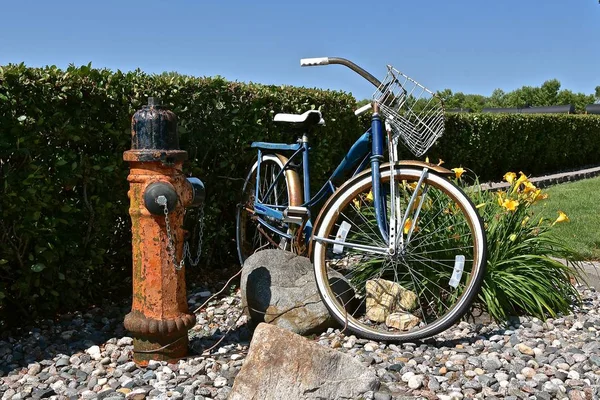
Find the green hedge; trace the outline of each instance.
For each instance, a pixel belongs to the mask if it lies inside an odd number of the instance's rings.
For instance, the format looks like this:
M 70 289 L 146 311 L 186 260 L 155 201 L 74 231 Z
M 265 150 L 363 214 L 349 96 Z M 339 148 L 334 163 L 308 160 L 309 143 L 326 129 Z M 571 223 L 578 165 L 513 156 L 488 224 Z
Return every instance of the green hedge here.
M 97 302 L 104 298 L 131 291 L 130 285 L 122 283 L 131 275 L 130 222 L 128 214 L 127 183 L 128 166 L 122 160 L 122 153 L 130 147 L 130 117 L 151 96 L 159 96 L 179 117 L 181 145 L 191 155 L 185 171 L 204 180 L 207 190 L 203 262 L 207 272 L 235 263 L 234 214 L 247 170 L 255 154 L 245 150 L 251 140 L 289 141 L 295 136 L 272 124 L 273 111 L 299 112 L 319 107 L 327 117 L 327 125 L 315 135 L 314 175 L 317 179 L 335 167 L 333 160 L 339 159 L 359 133 L 358 121 L 352 112 L 355 101 L 352 96 L 339 92 L 228 82 L 219 78 L 192 78 L 181 76 L 151 76 L 139 71 L 125 73 L 94 69 L 87 66 L 62 71 L 54 67 L 40 69 L 9 65 L 0 69 L 0 158 L 2 194 L 0 198 L 0 321 L 12 317 L 45 315 L 59 310 Z
M 432 161 L 440 157 L 446 162 L 445 166 L 461 166 L 469 168 L 479 175 L 482 180 L 499 180 L 506 171 L 522 171 L 529 176 L 535 176 L 592 165 L 600 164 L 600 116 L 593 115 L 533 114 L 463 114 L 447 113 L 446 131 L 429 152 Z
M 320 107 L 328 124 L 314 135 L 311 157 L 313 182 L 321 183 L 369 122 L 366 118 L 360 121 L 353 115 L 355 100 L 351 95 L 339 92 L 229 82 L 222 79 L 147 75 L 140 71 L 125 73 L 94 69 L 89 66 L 71 67 L 65 71 L 54 68 L 28 68 L 23 65 L 10 65 L 0 69 L 0 250 L 0 322 L 15 318 L 45 315 L 130 292 L 131 257 L 127 191 L 127 165 L 122 160 L 122 153 L 130 147 L 130 116 L 145 103 L 148 96 L 158 96 L 179 118 L 181 145 L 191 155 L 183 170 L 204 180 L 207 189 L 205 238 L 202 261 L 204 274 L 236 263 L 234 236 L 235 210 L 247 170 L 256 154 L 246 150 L 251 140 L 291 141 L 295 136 L 271 122 L 275 112 L 301 112 Z M 471 168 L 485 179 L 496 179 L 508 170 L 522 170 L 531 175 L 600 162 L 599 139 L 600 118 L 587 116 L 493 115 L 473 115 L 450 114 L 446 133 L 430 153 L 430 157 L 442 157 L 450 167 L 460 165 Z

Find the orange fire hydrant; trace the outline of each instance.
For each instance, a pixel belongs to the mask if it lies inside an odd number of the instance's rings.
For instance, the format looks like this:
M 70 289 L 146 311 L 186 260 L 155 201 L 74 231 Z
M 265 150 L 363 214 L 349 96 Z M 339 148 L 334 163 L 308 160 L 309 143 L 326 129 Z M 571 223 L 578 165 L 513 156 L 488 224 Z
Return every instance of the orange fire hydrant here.
M 185 232 L 182 228 L 184 209 L 191 206 L 198 206 L 204 201 L 204 186 L 198 178 L 186 178 L 182 171 L 183 162 L 187 157 L 187 152 L 179 149 L 176 114 L 155 103 L 154 98 L 149 98 L 148 104 L 132 116 L 132 141 L 131 150 L 125 151 L 123 157 L 130 165 L 129 183 L 130 214 L 132 222 L 133 293 L 132 311 L 125 317 L 124 325 L 134 338 L 134 360 L 138 365 L 146 366 L 150 360 L 173 362 L 187 355 L 188 347 L 188 330 L 195 325 L 196 317 L 188 311 L 183 263 L 183 244 Z

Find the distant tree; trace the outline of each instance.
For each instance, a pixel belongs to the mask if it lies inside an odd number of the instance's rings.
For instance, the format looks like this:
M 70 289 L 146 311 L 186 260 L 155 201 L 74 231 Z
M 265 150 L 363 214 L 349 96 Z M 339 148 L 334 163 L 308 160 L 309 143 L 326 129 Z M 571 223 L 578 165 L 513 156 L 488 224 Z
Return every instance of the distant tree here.
M 524 86 L 511 92 L 507 93 L 506 98 L 506 107 L 512 107 L 521 108 L 531 106 L 536 106 L 539 95 L 539 88 L 528 86 Z
M 558 96 L 561 85 L 557 79 L 553 79 L 544 82 L 540 88 L 538 92 L 538 97 L 535 105 L 541 106 L 545 106 L 558 105 Z
M 563 105 L 566 104 L 573 104 L 577 112 L 584 112 L 586 105 L 594 103 L 595 97 L 592 95 L 586 95 L 582 93 L 574 93 L 569 90 L 561 90 L 558 95 L 557 104 Z
M 600 102 L 600 86 L 596 86 L 595 95 L 588 95 L 581 93 L 576 93 L 565 89 L 561 90 L 561 83 L 556 79 L 552 79 L 544 82 L 540 87 L 524 86 L 507 93 L 500 89 L 495 89 L 489 97 L 459 92 L 454 93 L 449 89 L 444 89 L 438 93 L 444 101 L 447 108 L 469 108 L 476 112 L 480 111 L 484 108 L 520 108 L 527 107 L 560 105 L 573 104 L 577 112 L 583 112 L 586 105 L 595 102 Z
M 476 94 L 466 94 L 465 97 L 464 108 L 469 108 L 475 111 L 479 112 L 484 108 L 487 101 L 487 99 L 485 96 Z
M 457 92 L 447 101 L 446 106 L 448 108 L 467 108 L 466 103 L 466 98 L 465 94 L 461 92 Z
M 451 99 L 453 95 L 453 93 L 451 89 L 445 89 L 441 91 L 436 92 L 438 93 L 436 94 L 441 98 L 443 102 L 447 104 Z
M 486 108 L 498 108 L 507 107 L 506 104 L 506 93 L 501 89 L 498 88 L 493 91 L 491 96 L 487 99 L 487 101 L 485 105 Z

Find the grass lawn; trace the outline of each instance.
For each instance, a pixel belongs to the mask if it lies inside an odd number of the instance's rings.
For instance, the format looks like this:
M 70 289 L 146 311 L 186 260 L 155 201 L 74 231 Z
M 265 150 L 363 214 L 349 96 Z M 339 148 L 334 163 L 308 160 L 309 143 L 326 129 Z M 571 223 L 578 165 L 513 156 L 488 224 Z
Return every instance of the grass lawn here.
M 536 215 L 554 220 L 558 215 L 558 210 L 564 211 L 571 221 L 556 224 L 552 230 L 552 234 L 564 241 L 580 255 L 589 260 L 600 260 L 600 177 L 580 181 L 561 184 L 550 187 L 543 190 L 549 195 L 548 199 L 540 201 L 534 208 Z

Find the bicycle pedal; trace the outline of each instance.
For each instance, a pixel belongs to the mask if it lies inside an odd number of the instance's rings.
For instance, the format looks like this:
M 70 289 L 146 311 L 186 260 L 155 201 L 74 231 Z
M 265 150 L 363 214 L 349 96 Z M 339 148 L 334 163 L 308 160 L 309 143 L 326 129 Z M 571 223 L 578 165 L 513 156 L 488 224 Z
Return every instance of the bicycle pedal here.
M 305 207 L 294 206 L 290 206 L 283 211 L 283 221 L 287 223 L 291 223 L 301 225 L 309 218 L 309 210 Z

